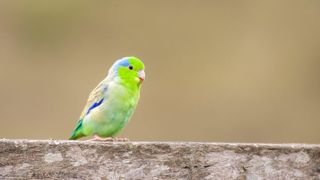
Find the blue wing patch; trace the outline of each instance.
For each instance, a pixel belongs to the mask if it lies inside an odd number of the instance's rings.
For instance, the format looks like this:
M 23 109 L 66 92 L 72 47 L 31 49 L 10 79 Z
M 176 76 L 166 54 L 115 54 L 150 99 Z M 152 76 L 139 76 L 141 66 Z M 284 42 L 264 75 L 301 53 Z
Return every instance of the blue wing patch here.
M 104 99 L 103 97 L 99 102 L 95 102 L 88 110 L 86 114 L 87 116 L 89 114 L 91 110 L 96 109 L 94 108 L 98 107 L 103 103 Z

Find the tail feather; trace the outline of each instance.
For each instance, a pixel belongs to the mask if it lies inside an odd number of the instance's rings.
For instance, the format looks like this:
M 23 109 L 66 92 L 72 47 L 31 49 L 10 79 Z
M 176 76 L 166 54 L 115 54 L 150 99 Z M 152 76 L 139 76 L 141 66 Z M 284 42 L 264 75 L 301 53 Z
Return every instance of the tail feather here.
M 85 136 L 82 132 L 83 121 L 81 118 L 81 121 L 80 119 L 76 128 L 73 132 L 71 138 L 70 136 L 69 140 L 75 140 Z

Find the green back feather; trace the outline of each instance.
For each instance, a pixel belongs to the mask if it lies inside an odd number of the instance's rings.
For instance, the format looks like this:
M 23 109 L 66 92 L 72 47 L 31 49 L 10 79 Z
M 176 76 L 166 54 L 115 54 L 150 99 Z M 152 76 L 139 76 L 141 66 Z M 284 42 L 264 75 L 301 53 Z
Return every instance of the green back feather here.
M 76 128 L 73 132 L 71 138 L 70 136 L 69 140 L 75 140 L 80 138 L 84 136 L 86 136 L 82 133 L 82 129 L 83 121 L 82 119 L 80 120 L 79 121 Z

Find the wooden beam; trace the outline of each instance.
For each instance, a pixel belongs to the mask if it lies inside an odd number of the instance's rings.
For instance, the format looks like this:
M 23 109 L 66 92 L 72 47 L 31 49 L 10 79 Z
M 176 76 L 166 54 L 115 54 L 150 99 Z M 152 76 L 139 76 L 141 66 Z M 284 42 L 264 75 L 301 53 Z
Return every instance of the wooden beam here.
M 51 178 L 56 179 L 146 179 L 320 179 L 320 145 L 292 144 L 241 144 L 219 143 L 173 142 L 127 142 L 123 143 L 117 142 L 108 143 L 104 142 L 72 141 L 48 140 L 12 140 L 2 139 L 0 142 L 0 179 L 18 178 L 35 179 Z

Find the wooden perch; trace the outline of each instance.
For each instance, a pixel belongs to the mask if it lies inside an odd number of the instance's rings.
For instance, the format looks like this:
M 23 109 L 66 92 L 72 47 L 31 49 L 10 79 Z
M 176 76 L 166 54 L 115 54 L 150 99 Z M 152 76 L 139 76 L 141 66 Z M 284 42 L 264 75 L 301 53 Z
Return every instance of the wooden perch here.
M 290 144 L 240 144 L 218 143 L 162 142 L 132 142 L 116 143 L 73 141 L 43 140 L 10 140 L 2 139 L 0 142 L 0 179 L 18 178 L 27 179 L 41 179 L 45 178 L 54 179 L 320 179 L 320 145 Z

